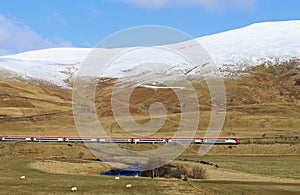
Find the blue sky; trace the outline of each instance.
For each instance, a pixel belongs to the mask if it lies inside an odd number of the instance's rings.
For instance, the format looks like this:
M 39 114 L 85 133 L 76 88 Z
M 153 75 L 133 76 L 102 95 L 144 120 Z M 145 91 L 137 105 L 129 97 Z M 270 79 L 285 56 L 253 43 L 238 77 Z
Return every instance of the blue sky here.
M 185 32 L 195 37 L 217 33 L 245 26 L 256 22 L 300 19 L 300 1 L 296 0 L 183 0 L 43 0 L 2 0 L 0 3 L 0 55 L 14 53 L 36 49 L 54 47 L 92 47 L 107 36 L 115 32 L 123 29 L 141 25 L 162 25 L 176 28 Z

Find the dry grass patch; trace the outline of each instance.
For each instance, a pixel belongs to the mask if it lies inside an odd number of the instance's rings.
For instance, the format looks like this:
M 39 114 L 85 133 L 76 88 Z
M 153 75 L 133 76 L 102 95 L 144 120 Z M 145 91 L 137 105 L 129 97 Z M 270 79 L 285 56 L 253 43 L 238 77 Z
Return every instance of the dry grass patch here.
M 89 162 L 85 161 L 75 162 L 68 162 L 60 161 L 48 160 L 44 160 L 42 161 L 35 161 L 30 164 L 30 167 L 39 170 L 49 173 L 67 174 L 82 175 L 97 175 L 101 172 L 105 172 L 109 171 L 113 168 L 107 164 L 100 162 Z

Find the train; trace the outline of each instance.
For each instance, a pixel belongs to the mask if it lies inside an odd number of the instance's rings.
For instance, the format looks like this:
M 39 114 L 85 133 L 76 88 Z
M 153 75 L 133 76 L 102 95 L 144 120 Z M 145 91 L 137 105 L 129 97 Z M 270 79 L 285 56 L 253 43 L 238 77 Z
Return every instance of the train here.
M 176 144 L 177 143 L 200 144 L 222 144 L 235 145 L 240 144 L 239 140 L 238 140 L 234 138 L 106 138 L 84 137 L 62 137 L 42 136 L 0 136 L 0 141 L 7 141 L 34 142 L 70 142 L 93 143 L 111 143 L 146 144 L 157 144 L 172 143 Z

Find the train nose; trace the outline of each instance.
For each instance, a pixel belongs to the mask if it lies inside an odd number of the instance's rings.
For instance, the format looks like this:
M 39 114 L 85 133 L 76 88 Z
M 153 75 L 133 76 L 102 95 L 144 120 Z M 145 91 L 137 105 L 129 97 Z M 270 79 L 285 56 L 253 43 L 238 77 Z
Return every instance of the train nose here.
M 240 141 L 239 140 L 235 140 L 236 142 L 236 144 L 240 144 Z

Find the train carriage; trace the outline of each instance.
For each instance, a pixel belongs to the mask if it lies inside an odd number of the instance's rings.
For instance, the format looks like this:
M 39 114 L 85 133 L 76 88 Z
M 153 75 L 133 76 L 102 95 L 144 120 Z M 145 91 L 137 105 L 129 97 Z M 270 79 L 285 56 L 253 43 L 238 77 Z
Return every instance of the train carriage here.
M 237 139 L 223 138 L 204 138 L 203 140 L 203 144 L 240 144 L 240 143 Z
M 167 143 L 168 139 L 164 138 L 134 138 L 133 141 L 133 143 L 137 144 L 138 143 L 149 143 L 153 144 L 162 143 Z
M 168 143 L 193 143 L 196 141 L 194 139 L 190 138 L 170 138 L 169 140 L 168 138 Z
M 99 143 L 132 143 L 132 138 L 99 138 L 97 139 Z
M 37 142 L 64 142 L 65 140 L 65 138 L 61 137 L 33 137 L 32 141 Z
M 1 137 L 1 141 L 21 141 L 25 142 L 23 141 L 27 142 L 32 141 L 32 138 L 30 137 L 14 136 L 3 136 L 5 137 Z
M 130 138 L 111 138 L 110 141 L 114 143 L 132 143 L 132 139 Z
M 94 138 L 80 137 L 66 137 L 65 140 L 67 142 L 98 142 L 97 139 L 98 138 Z

